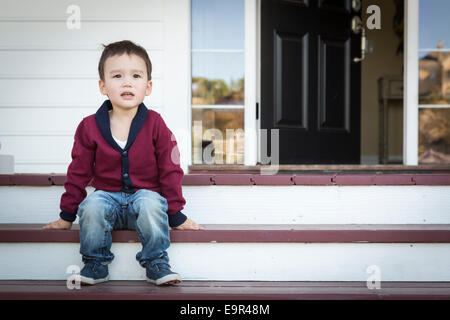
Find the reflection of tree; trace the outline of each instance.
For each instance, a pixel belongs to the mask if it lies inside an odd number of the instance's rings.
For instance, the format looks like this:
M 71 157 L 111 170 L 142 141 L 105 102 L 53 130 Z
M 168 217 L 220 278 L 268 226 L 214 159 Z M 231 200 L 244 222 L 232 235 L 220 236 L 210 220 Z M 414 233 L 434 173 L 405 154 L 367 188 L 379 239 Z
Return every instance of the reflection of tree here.
M 203 139 L 202 144 L 201 154 L 193 155 L 195 163 L 201 163 L 205 148 L 212 143 L 214 152 L 213 157 L 217 160 L 225 161 L 227 155 L 232 155 L 235 162 L 243 160 L 244 141 L 243 134 L 240 135 L 239 130 L 243 133 L 244 127 L 244 109 L 210 109 L 192 108 L 192 117 L 193 121 L 202 121 L 202 132 L 200 136 L 194 136 L 194 131 L 192 132 L 193 136 L 193 141 L 199 141 Z M 220 132 L 221 136 L 214 136 L 214 138 L 204 132 L 210 129 L 215 129 Z M 227 139 L 232 139 L 237 138 L 234 142 L 234 150 L 228 150 Z M 229 135 L 234 133 L 231 131 L 227 137 L 227 129 L 234 130 L 235 137 Z
M 224 104 L 222 105 L 232 104 L 243 105 L 244 99 L 244 80 L 243 78 L 236 80 L 231 80 L 229 85 L 222 79 L 209 79 L 201 77 L 194 77 L 192 80 L 192 104 L 196 105 L 209 105 Z
M 203 132 L 211 128 L 217 129 L 221 131 L 223 138 L 226 138 L 226 129 L 231 129 L 235 130 L 244 128 L 244 113 L 243 109 L 230 109 L 232 110 L 224 109 L 193 109 L 193 121 L 202 121 L 202 128 Z
M 429 53 L 419 60 L 419 104 L 448 104 L 450 100 L 450 52 L 434 51 Z M 437 47 L 438 51 L 442 49 L 444 45 L 443 41 L 440 41 Z
M 234 115 L 231 113 L 226 113 L 226 112 L 222 114 L 222 117 L 219 117 L 215 119 L 215 125 L 223 134 L 225 133 L 227 128 L 229 129 L 232 128 L 236 128 L 237 126 Z
M 443 158 L 445 158 L 445 154 L 450 155 L 450 109 L 446 108 L 439 109 L 435 108 L 430 108 L 428 109 L 421 109 L 419 115 L 419 153 L 423 153 L 432 150 L 437 154 L 442 154 Z

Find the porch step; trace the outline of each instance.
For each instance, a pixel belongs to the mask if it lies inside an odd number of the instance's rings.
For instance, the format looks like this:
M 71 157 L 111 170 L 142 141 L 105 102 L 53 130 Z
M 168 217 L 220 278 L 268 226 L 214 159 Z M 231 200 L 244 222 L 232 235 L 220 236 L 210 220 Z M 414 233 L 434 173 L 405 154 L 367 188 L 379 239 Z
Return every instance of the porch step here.
M 0 300 L 32 299 L 45 300 L 64 300 L 93 299 L 112 300 L 116 299 L 143 300 L 278 300 L 339 300 L 344 299 L 367 300 L 422 299 L 420 300 L 450 299 L 450 282 L 383 282 L 379 289 L 369 289 L 366 282 L 248 282 L 232 281 L 228 282 L 218 281 L 185 281 L 175 286 L 157 287 L 142 281 L 111 281 L 93 286 L 83 286 L 79 289 L 68 289 L 65 281 L 33 281 L 25 280 L 17 281 L 5 280 L 0 282 Z M 264 311 L 266 304 L 262 303 Z
M 343 186 L 335 185 L 206 185 L 197 186 L 183 186 L 183 195 L 187 201 L 183 212 L 190 218 L 200 224 L 295 224 L 299 225 L 310 224 L 450 224 L 450 185 L 347 185 Z M 0 198 L 1 208 L 0 223 L 47 223 L 59 218 L 61 196 L 65 191 L 63 186 L 0 186 Z M 95 190 L 89 186 L 87 190 L 88 195 Z
M 450 281 L 450 225 L 422 225 L 205 225 L 206 230 L 196 231 L 171 230 L 172 243 L 168 251 L 173 270 L 181 274 L 184 280 L 219 281 L 364 281 L 374 275 L 381 281 L 396 281 L 445 282 Z M 71 230 L 42 230 L 43 224 L 0 224 L 0 280 L 64 280 L 83 266 L 79 252 L 79 234 L 77 225 Z M 116 255 L 109 267 L 111 280 L 141 280 L 145 278 L 145 271 L 135 260 L 136 253 L 141 250 L 135 231 L 113 231 L 113 243 L 111 251 Z

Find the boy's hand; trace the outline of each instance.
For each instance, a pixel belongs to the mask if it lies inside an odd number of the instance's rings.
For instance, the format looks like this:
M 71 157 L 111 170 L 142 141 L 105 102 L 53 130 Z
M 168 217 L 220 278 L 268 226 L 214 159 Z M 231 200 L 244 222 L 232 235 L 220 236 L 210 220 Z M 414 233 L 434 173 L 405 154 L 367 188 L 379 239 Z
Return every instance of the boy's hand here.
M 173 229 L 178 230 L 204 230 L 204 228 L 188 218 L 187 219 L 183 224 L 182 224 L 178 226 L 173 228 Z
M 48 223 L 47 225 L 42 228 L 45 229 L 65 229 L 70 230 L 72 226 L 72 222 L 66 221 L 60 218 L 57 221 Z

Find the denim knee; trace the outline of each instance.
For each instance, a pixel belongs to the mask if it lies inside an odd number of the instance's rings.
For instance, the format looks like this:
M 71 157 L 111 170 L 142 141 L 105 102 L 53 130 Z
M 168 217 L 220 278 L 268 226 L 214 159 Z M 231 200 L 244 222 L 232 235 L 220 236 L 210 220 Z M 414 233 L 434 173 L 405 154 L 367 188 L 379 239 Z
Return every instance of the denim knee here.
M 168 207 L 166 199 L 157 193 L 149 190 L 141 189 L 132 203 L 133 211 L 137 213 L 137 225 L 142 227 L 145 225 L 149 225 L 161 227 L 161 225 L 168 225 L 168 221 L 167 210 Z
M 93 193 L 88 196 L 84 200 L 79 206 L 77 213 L 78 217 L 79 215 L 80 228 L 82 224 L 87 227 L 97 225 L 104 225 L 105 222 L 110 222 L 110 224 L 113 224 L 115 209 L 111 199 L 110 199 L 106 193 L 100 190 Z
M 132 204 L 135 212 L 151 213 L 158 215 L 163 213 L 167 215 L 168 204 L 166 199 L 157 193 L 149 190 L 142 189 L 136 192 L 136 196 Z

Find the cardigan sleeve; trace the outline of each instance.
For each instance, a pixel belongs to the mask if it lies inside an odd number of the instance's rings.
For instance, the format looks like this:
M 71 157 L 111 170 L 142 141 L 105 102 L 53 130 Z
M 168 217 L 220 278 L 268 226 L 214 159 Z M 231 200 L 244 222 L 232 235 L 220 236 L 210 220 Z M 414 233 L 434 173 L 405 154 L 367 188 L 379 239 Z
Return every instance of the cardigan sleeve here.
M 155 130 L 154 134 L 155 140 L 155 151 L 159 176 L 159 182 L 162 194 L 162 196 L 168 201 L 168 210 L 169 220 L 174 220 L 169 216 L 173 216 L 172 218 L 179 217 L 186 202 L 182 195 L 182 186 L 181 184 L 184 173 L 179 164 L 180 162 L 180 154 L 175 137 L 165 123 L 161 116 L 158 116 L 155 125 Z M 170 226 L 180 223 L 179 221 Z M 186 219 L 184 215 L 183 222 Z
M 71 154 L 72 160 L 68 168 L 66 178 L 64 185 L 65 191 L 61 197 L 60 208 L 61 210 L 60 217 L 64 220 L 72 222 L 75 221 L 79 205 L 85 198 L 87 194 L 85 188 L 91 180 L 94 172 L 95 154 L 96 147 L 95 143 L 89 141 L 88 134 L 85 124 L 85 120 L 83 119 L 78 126 L 75 133 L 74 142 Z

